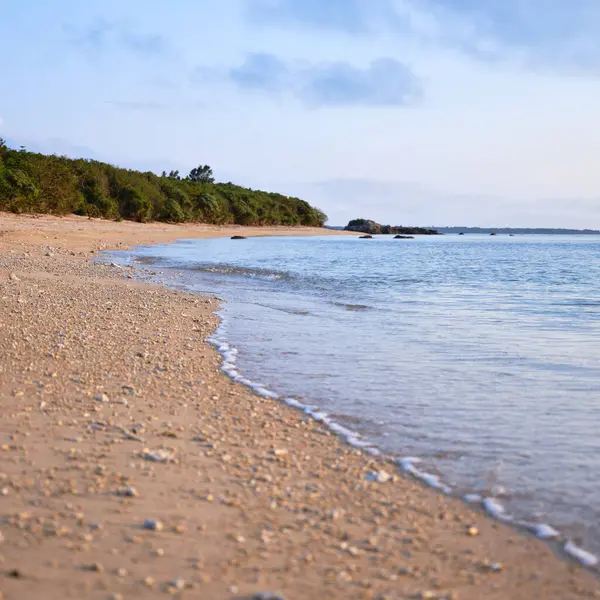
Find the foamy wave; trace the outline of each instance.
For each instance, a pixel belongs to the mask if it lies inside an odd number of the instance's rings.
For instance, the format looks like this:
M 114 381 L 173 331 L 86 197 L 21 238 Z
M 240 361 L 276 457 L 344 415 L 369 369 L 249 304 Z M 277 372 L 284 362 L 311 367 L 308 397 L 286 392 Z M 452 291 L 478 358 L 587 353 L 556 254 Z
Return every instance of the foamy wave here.
M 477 494 L 468 494 L 463 497 L 463 498 L 466 502 L 471 503 L 481 503 L 482 499 L 481 495 Z
M 547 524 L 537 524 L 524 521 L 515 521 L 514 517 L 507 512 L 504 506 L 494 497 L 483 497 L 479 494 L 467 494 L 462 498 L 467 502 L 480 505 L 492 518 L 525 528 L 542 540 L 554 540 L 563 537 L 560 532 Z M 454 490 L 442 482 L 438 476 L 419 469 L 416 465 L 422 462 L 418 457 L 405 457 L 396 460 L 403 470 L 433 488 L 441 491 L 446 494 L 451 494 Z M 571 540 L 567 540 L 563 547 L 564 552 L 588 568 L 598 566 L 599 560 L 597 556 L 574 544 Z M 502 496 L 506 493 L 502 488 Z
M 487 513 L 496 519 L 504 521 L 512 521 L 513 517 L 506 513 L 505 507 L 493 497 L 487 497 L 482 500 L 482 504 Z
M 370 306 L 361 304 L 350 304 L 339 302 L 333 302 L 333 305 L 343 308 L 346 310 L 351 311 L 358 311 L 367 310 L 371 308 Z
M 198 264 L 196 265 L 186 265 L 185 269 L 201 272 L 223 275 L 250 277 L 274 281 L 292 279 L 292 277 L 288 272 L 258 268 L 246 267 L 224 264 Z
M 422 481 L 430 487 L 439 490 L 446 494 L 450 494 L 452 492 L 452 488 L 444 484 L 437 475 L 429 473 L 418 468 L 416 465 L 422 462 L 418 457 L 405 457 L 396 460 L 405 472 L 410 474 L 416 478 Z
M 544 540 L 553 539 L 560 537 L 560 533 L 552 527 L 546 524 L 532 524 L 531 527 L 531 531 L 539 538 Z
M 225 322 L 221 315 L 221 334 L 217 333 L 208 340 L 215 346 L 222 358 L 221 369 L 234 381 L 248 387 L 260 396 L 282 401 L 287 404 L 302 411 L 316 421 L 323 423 L 331 431 L 340 437 L 351 446 L 359 448 L 372 455 L 380 455 L 380 450 L 357 433 L 341 425 L 318 407 L 304 404 L 293 398 L 285 398 L 269 389 L 263 384 L 254 382 L 244 377 L 236 365 L 238 350 L 223 339 L 222 331 L 225 327 Z
M 573 543 L 570 539 L 564 546 L 564 550 L 567 554 L 571 556 L 580 562 L 585 566 L 589 567 L 593 567 L 598 565 L 598 559 L 595 555 L 588 552 Z
M 375 456 L 381 455 L 381 450 L 357 433 L 337 422 L 317 406 L 305 404 L 292 397 L 284 397 L 270 390 L 265 386 L 247 379 L 241 374 L 236 365 L 238 350 L 223 340 L 222 335 L 215 335 L 210 340 L 216 347 L 223 359 L 221 368 L 231 379 L 248 387 L 260 396 L 281 401 L 290 406 L 302 411 L 315 421 L 323 423 L 327 428 L 351 446 Z M 565 539 L 557 530 L 547 524 L 537 524 L 524 521 L 516 521 L 495 496 L 505 495 L 507 491 L 496 485 L 491 492 L 495 495 L 485 497 L 479 494 L 468 494 L 462 497 L 467 502 L 480 505 L 492 518 L 518 526 L 528 530 L 542 540 Z M 428 486 L 448 495 L 453 493 L 453 488 L 443 482 L 439 476 L 419 468 L 422 461 L 419 457 L 403 457 L 395 460 L 403 471 L 421 481 Z M 563 546 L 564 552 L 585 566 L 590 568 L 598 565 L 598 557 L 574 544 L 571 540 L 566 540 Z M 219 329 L 225 328 L 223 318 Z

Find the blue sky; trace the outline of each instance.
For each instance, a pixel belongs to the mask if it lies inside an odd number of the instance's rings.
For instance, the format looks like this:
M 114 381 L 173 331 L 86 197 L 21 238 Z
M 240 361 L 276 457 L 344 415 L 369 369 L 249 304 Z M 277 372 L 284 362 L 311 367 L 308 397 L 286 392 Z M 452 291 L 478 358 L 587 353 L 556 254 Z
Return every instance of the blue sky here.
M 302 196 L 327 212 L 333 225 L 361 216 L 395 224 L 600 227 L 600 6 L 597 0 L 174 0 L 168 3 L 156 0 L 52 0 L 0 0 L 0 51 L 4 57 L 0 82 L 0 137 L 35 150 L 96 158 L 125 166 L 158 171 L 176 168 L 184 172 L 201 162 L 211 164 L 219 180 Z

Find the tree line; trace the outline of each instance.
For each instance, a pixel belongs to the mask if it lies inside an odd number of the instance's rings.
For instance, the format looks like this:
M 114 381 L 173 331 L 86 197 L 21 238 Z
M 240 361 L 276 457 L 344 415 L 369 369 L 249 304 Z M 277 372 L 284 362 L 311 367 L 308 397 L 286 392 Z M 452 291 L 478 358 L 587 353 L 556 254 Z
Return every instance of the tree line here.
M 210 165 L 200 165 L 183 178 L 178 171 L 164 172 L 160 175 L 121 168 L 99 161 L 33 153 L 23 148 L 16 150 L 9 148 L 0 138 L 0 210 L 22 213 L 74 214 L 118 220 L 124 219 L 142 222 L 159 221 L 178 223 L 187 222 L 199 222 L 215 224 L 315 226 L 323 226 L 327 218 L 323 212 L 298 198 L 246 188 L 229 183 L 216 183 Z

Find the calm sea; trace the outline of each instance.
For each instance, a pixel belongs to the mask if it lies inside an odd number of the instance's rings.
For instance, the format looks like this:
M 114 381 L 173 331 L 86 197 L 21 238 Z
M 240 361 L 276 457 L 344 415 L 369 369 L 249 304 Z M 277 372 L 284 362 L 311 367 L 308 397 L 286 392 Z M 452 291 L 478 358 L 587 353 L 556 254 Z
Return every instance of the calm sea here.
M 532 524 L 549 524 L 585 548 L 600 554 L 600 236 L 506 236 L 448 235 L 396 241 L 390 235 L 370 240 L 339 236 L 306 238 L 268 237 L 236 241 L 227 239 L 184 241 L 176 244 L 140 248 L 121 258 L 160 272 L 170 282 L 223 298 L 223 324 L 215 337 L 226 355 L 229 372 L 308 406 L 316 415 L 360 435 L 350 441 L 376 448 L 399 459 L 418 457 L 421 461 L 404 460 L 404 467 L 433 475 L 426 480 L 449 487 L 453 494 L 488 500 L 488 507 Z

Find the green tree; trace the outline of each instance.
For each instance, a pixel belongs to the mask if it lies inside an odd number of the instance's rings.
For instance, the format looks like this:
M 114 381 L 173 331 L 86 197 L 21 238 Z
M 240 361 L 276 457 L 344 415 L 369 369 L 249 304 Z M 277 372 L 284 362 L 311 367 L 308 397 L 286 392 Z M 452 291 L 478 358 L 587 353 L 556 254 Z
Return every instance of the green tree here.
M 232 183 L 215 183 L 212 170 L 208 165 L 201 165 L 191 171 L 189 176 L 182 180 L 178 171 L 163 172 L 161 176 L 148 172 L 143 173 L 92 160 L 43 155 L 28 151 L 23 147 L 17 150 L 10 149 L 0 138 L 0 209 L 22 213 L 47 212 L 57 214 L 73 213 L 95 217 L 144 221 L 157 220 L 173 222 L 197 221 L 218 224 L 234 223 L 252 225 L 322 225 L 326 218 L 323 213 L 300 199 L 237 186 Z
M 130 187 L 126 187 L 120 190 L 119 205 L 119 213 L 125 218 L 145 222 L 151 220 L 152 212 L 152 207 L 148 199 L 141 195 L 137 189 Z
M 214 179 L 213 172 L 211 167 L 207 165 L 199 165 L 199 166 L 191 170 L 188 176 L 188 180 L 196 182 L 207 183 L 214 183 Z

